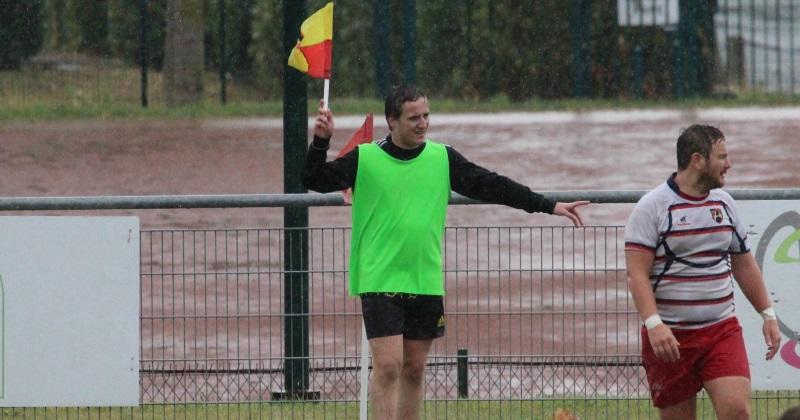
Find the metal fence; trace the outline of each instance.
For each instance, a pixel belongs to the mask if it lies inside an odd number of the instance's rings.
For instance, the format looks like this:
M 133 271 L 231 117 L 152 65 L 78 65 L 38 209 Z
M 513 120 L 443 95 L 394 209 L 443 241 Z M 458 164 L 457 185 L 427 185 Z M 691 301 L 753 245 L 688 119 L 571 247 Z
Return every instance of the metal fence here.
M 445 236 L 445 265 L 447 334 L 434 344 L 425 380 L 425 418 L 551 418 L 556 409 L 568 409 L 582 418 L 653 418 L 657 414 L 651 406 L 639 354 L 639 316 L 629 299 L 625 281 L 622 228 L 617 226 L 576 228 L 568 227 L 448 227 Z M 284 341 L 285 333 L 283 247 L 285 229 L 144 231 L 141 236 L 142 320 L 141 363 L 141 398 L 144 405 L 175 407 L 184 405 L 232 403 L 238 416 L 245 407 L 259 403 L 257 413 L 322 418 L 358 418 L 361 319 L 358 299 L 346 296 L 349 228 L 312 228 L 308 230 L 310 310 L 304 315 L 308 317 L 308 395 L 317 402 L 290 403 L 279 398 L 284 386 Z M 800 390 L 755 395 L 754 418 L 771 418 L 800 401 Z M 708 401 L 702 401 L 701 416 L 710 414 Z
M 689 6 L 677 8 L 678 0 L 633 0 L 620 2 L 630 16 L 622 19 L 613 3 L 581 0 L 570 3 L 571 11 L 558 18 L 569 22 L 547 22 L 563 28 L 573 36 L 540 56 L 526 58 L 525 70 L 537 67 L 538 61 L 553 62 L 553 67 L 536 71 L 572 73 L 574 87 L 562 86 L 554 96 L 597 97 L 675 97 L 763 92 L 785 95 L 798 94 L 800 55 L 800 0 L 720 0 L 712 2 L 685 2 Z M 164 2 L 150 2 L 151 16 L 145 12 L 146 19 L 135 19 L 146 0 L 121 6 L 112 4 L 116 34 L 112 44 L 124 45 L 103 56 L 76 53 L 68 46 L 79 43 L 78 33 L 62 34 L 69 39 L 27 60 L 21 71 L 0 71 L 0 105 L 9 107 L 60 104 L 82 107 L 134 106 L 145 103 L 156 106 L 165 105 L 164 75 L 161 71 L 164 37 Z M 278 17 L 254 19 L 254 10 L 265 9 L 277 14 L 280 8 L 275 1 L 259 5 L 251 1 L 205 2 L 205 69 L 203 102 L 260 102 L 267 98 L 279 98 L 282 88 L 281 71 L 286 61 L 281 52 L 264 46 L 274 44 L 257 37 L 277 36 L 264 27 Z M 406 22 L 403 27 L 404 53 L 428 57 L 433 45 L 465 42 L 458 68 L 484 65 L 476 58 L 482 49 L 494 49 L 494 43 L 469 45 L 480 36 L 490 39 L 503 39 L 502 26 L 478 17 L 507 5 L 469 1 L 447 5 L 448 16 L 469 29 L 466 34 L 454 29 L 455 38 L 431 43 L 413 39 L 423 20 Z M 368 31 L 354 38 L 349 30 L 340 34 L 339 57 L 347 71 L 339 71 L 337 88 L 340 95 L 361 96 L 384 91 L 390 77 L 399 78 L 388 70 L 392 63 L 385 50 L 374 46 Z M 478 80 L 459 81 L 460 75 L 447 75 L 450 85 L 495 86 L 487 93 L 513 95 L 510 86 L 505 93 L 498 90 L 508 83 L 493 69 Z M 432 64 L 418 69 L 411 60 L 403 63 L 407 80 L 417 79 L 422 83 L 438 87 L 444 68 L 431 73 Z M 342 5 L 342 15 L 358 14 L 357 22 L 382 15 L 365 6 Z M 710 8 L 707 33 L 697 40 L 697 14 L 700 8 Z M 501 51 L 492 51 L 490 63 L 519 61 L 520 57 L 503 57 Z M 647 10 L 671 10 L 670 5 L 674 3 L 677 17 L 648 15 Z M 44 30 L 49 40 L 58 29 L 47 19 Z M 449 88 L 471 98 L 471 91 Z M 149 50 L 154 57 L 140 59 Z M 569 86 L 569 77 L 557 82 Z M 701 75 L 695 74 L 698 67 L 704 67 Z M 259 42 L 258 56 L 252 52 Z M 364 85 L 375 83 L 374 89 Z
M 646 393 L 638 367 L 638 316 L 627 297 L 619 227 L 566 228 L 506 227 L 453 227 L 446 229 L 445 252 L 447 335 L 435 343 L 427 391 L 428 399 L 457 399 L 456 365 L 458 349 L 468 350 L 469 380 L 466 384 L 470 398 L 503 400 L 551 397 L 638 397 Z M 283 387 L 284 277 L 282 247 L 284 229 L 189 231 L 144 231 L 141 238 L 142 318 L 142 402 L 218 402 L 267 400 Z M 348 298 L 346 283 L 349 228 L 310 228 L 309 232 L 309 323 L 310 375 L 309 388 L 325 401 L 357 400 L 361 323 L 358 299 Z
M 581 59 L 599 68 L 620 67 L 608 80 L 628 86 L 633 97 L 651 97 L 653 92 L 668 90 L 673 98 L 692 96 L 733 96 L 746 92 L 767 93 L 781 95 L 795 95 L 798 91 L 800 55 L 798 50 L 800 31 L 800 4 L 795 0 L 721 0 L 710 2 L 680 2 L 676 0 L 621 0 L 618 4 L 618 15 L 622 26 L 619 43 L 630 47 L 619 47 L 621 64 L 600 56 Z M 605 45 L 612 56 L 618 50 L 614 45 Z
M 0 410 L 0 418 L 249 418 L 334 419 L 359 417 L 361 322 L 359 300 L 347 296 L 349 227 L 316 227 L 304 229 L 143 230 L 140 237 L 141 284 L 140 407 L 42 408 L 8 408 Z M 444 243 L 447 334 L 434 343 L 426 373 L 424 418 L 551 418 L 558 409 L 567 409 L 582 419 L 657 418 L 657 412 L 651 406 L 639 355 L 639 317 L 628 295 L 624 271 L 623 230 L 620 226 L 563 227 L 453 226 L 446 228 Z M 95 199 L 0 199 L 0 210 L 88 208 L 132 208 L 211 206 L 237 202 L 239 206 L 258 205 L 257 196 L 213 198 L 156 197 L 149 200 L 118 197 Z M 286 270 L 285 241 L 306 240 L 309 305 L 306 312 L 286 311 Z M 284 399 L 287 369 L 289 346 L 300 344 L 308 348 L 306 399 Z M 800 389 L 754 393 L 753 418 L 771 419 L 800 402 Z M 799 190 L 744 190 L 733 194 L 738 198 L 750 196 L 797 198 Z M 291 197 L 293 205 L 333 204 L 341 199 L 332 194 Z M 635 200 L 641 192 L 597 192 L 596 201 L 621 201 Z M 698 407 L 699 418 L 714 418 L 709 400 L 703 396 Z M 307 331 L 287 331 L 287 321 L 293 317 L 307 321 Z M 288 333 L 300 339 L 286 340 Z
M 737 88 L 744 88 L 775 93 L 797 94 L 800 86 L 800 78 L 796 72 L 800 67 L 800 4 L 791 0 L 756 1 L 752 0 L 723 0 L 718 2 L 718 10 L 715 16 L 716 35 L 720 59 L 719 74 L 721 84 Z

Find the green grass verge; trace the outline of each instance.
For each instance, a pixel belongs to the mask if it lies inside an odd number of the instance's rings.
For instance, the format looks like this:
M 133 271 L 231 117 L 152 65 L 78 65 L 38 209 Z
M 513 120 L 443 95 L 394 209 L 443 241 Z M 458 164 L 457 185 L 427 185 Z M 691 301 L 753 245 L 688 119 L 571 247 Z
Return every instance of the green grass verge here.
M 40 103 L 0 107 L 0 121 L 26 121 L 43 120 L 47 121 L 93 119 L 196 119 L 221 118 L 282 117 L 282 102 L 278 100 L 242 101 L 223 105 L 207 100 L 197 105 L 171 107 L 156 105 L 145 108 L 138 105 L 113 103 L 69 105 Z M 600 99 L 594 100 L 533 100 L 522 102 L 513 102 L 502 96 L 482 101 L 443 99 L 431 98 L 432 113 L 462 113 L 466 112 L 483 113 L 568 111 L 575 112 L 610 109 L 616 110 L 637 109 L 693 109 L 713 107 L 726 108 L 760 106 L 767 107 L 800 106 L 800 96 L 749 95 L 730 99 L 698 98 L 679 101 L 611 100 Z M 338 115 L 360 115 L 369 112 L 382 116 L 383 102 L 377 99 L 335 98 L 330 105 Z M 309 98 L 308 113 L 312 117 L 316 112 L 316 102 Z
M 290 419 L 357 419 L 359 412 L 358 402 L 309 402 L 303 403 L 275 402 L 267 403 L 201 404 L 169 405 L 146 405 L 139 407 L 87 408 L 4 408 L 0 414 L 4 418 L 81 419 L 195 419 L 199 418 L 220 419 L 261 418 Z M 568 410 L 582 419 L 649 419 L 659 417 L 648 399 L 547 399 L 549 400 L 476 401 L 472 400 L 428 401 L 423 404 L 423 419 L 551 419 L 558 409 Z M 777 419 L 786 409 L 800 404 L 800 393 L 792 391 L 788 394 L 784 392 L 759 392 L 752 402 L 752 419 Z M 698 400 L 698 419 L 715 419 L 713 408 L 708 398 Z
M 138 69 L 123 67 L 109 67 L 100 69 L 92 68 L 71 72 L 49 70 L 18 72 L 0 70 L 0 121 L 151 118 L 166 119 L 186 119 L 240 117 L 278 117 L 282 115 L 282 92 L 274 92 L 264 97 L 265 93 L 231 80 L 227 88 L 228 105 L 220 105 L 219 83 L 214 72 L 207 73 L 205 83 L 206 89 L 199 104 L 188 106 L 165 106 L 164 83 L 161 73 L 151 72 L 149 78 L 150 106 L 144 109 L 140 103 L 140 77 Z M 780 95 L 755 92 L 708 98 L 693 98 L 681 100 L 574 99 L 552 100 L 534 99 L 517 103 L 502 95 L 482 100 L 459 100 L 438 98 L 431 90 L 432 113 L 479 112 L 584 111 L 604 109 L 647 109 L 672 108 L 685 109 L 713 107 L 776 106 L 800 105 L 800 95 Z M 338 96 L 333 82 L 331 93 L 331 107 L 340 115 L 373 113 L 380 114 L 384 111 L 382 100 L 371 98 L 347 98 Z M 308 100 L 308 115 L 315 114 L 318 100 L 311 95 Z M 315 80 L 309 83 L 309 93 L 318 89 L 321 97 L 321 85 Z

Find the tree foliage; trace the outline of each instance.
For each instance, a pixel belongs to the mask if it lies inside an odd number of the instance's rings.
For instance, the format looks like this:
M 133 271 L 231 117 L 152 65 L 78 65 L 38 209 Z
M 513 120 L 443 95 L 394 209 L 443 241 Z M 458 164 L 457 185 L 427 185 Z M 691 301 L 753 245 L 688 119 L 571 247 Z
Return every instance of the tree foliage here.
M 110 52 L 109 41 L 109 0 L 73 0 L 75 17 L 79 30 L 80 38 L 79 51 L 98 55 L 105 55 Z
M 146 0 L 145 5 L 145 18 L 142 22 L 139 1 L 123 0 L 112 0 L 109 9 L 109 43 L 114 56 L 119 57 L 130 63 L 141 65 L 140 52 L 140 31 L 145 23 L 146 59 L 149 67 L 158 70 L 162 69 L 164 61 L 164 45 L 166 30 L 166 0 Z
M 24 1 L 12 0 L 0 0 L 0 69 L 19 69 L 23 60 L 37 53 L 43 44 L 43 0 L 28 0 Z
M 533 98 L 567 98 L 573 93 L 573 37 L 576 30 L 571 8 L 574 2 L 559 0 L 430 0 L 416 3 L 416 37 L 414 62 L 417 82 L 434 96 L 482 99 L 501 94 L 519 102 Z M 638 46 L 642 52 L 642 94 L 650 98 L 668 97 L 678 92 L 710 95 L 715 82 L 717 52 L 713 22 L 716 0 L 681 2 L 681 23 L 676 27 L 619 27 L 616 14 L 617 0 L 592 0 L 588 21 L 580 23 L 588 33 L 590 92 L 593 97 L 613 98 L 634 96 L 634 52 Z M 204 66 L 208 72 L 224 64 L 233 80 L 245 83 L 266 97 L 278 98 L 282 93 L 283 71 L 287 71 L 283 35 L 283 9 L 289 2 L 276 0 L 196 0 L 203 17 Z M 99 52 L 107 51 L 132 63 L 139 63 L 139 0 L 47 0 L 48 40 L 63 39 L 47 45 Z M 373 96 L 376 91 L 376 32 L 374 14 L 375 1 L 336 1 L 334 31 L 333 96 Z M 408 0 L 384 0 L 389 8 L 389 64 L 386 70 L 392 85 L 403 81 L 406 62 L 403 31 L 404 5 Z M 149 66 L 161 69 L 164 62 L 166 0 L 147 0 L 147 49 Z M 220 5 L 224 5 L 226 46 L 224 61 L 220 55 Z M 11 7 L 41 8 L 42 1 L 1 1 Z M 86 9 L 82 17 L 69 12 L 65 23 L 55 18 L 66 3 L 66 10 Z M 307 15 L 324 6 L 328 0 L 306 0 Z M 81 29 L 91 21 L 98 25 L 92 33 Z M 309 79 L 309 88 L 315 92 L 320 81 Z M 108 21 L 105 33 L 100 22 L 105 14 Z

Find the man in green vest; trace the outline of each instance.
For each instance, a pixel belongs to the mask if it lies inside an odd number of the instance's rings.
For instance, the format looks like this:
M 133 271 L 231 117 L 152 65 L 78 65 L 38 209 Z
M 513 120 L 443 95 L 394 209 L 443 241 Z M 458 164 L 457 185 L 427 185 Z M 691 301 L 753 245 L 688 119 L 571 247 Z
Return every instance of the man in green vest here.
M 373 419 L 419 419 L 423 390 L 424 369 L 433 339 L 444 335 L 442 247 L 446 210 L 451 190 L 468 197 L 486 202 L 506 205 L 530 212 L 542 212 L 566 217 L 577 226 L 583 225 L 577 209 L 589 201 L 567 203 L 554 202 L 509 179 L 474 164 L 451 147 L 426 139 L 430 112 L 427 98 L 417 87 L 405 85 L 393 88 L 385 101 L 385 116 L 391 133 L 385 139 L 360 146 L 336 160 L 326 162 L 327 153 L 334 126 L 332 111 L 320 107 L 314 130 L 314 139 L 309 147 L 303 178 L 307 189 L 328 193 L 353 187 L 352 230 L 349 279 L 349 293 L 361 299 L 363 317 L 373 359 L 373 379 L 370 390 Z

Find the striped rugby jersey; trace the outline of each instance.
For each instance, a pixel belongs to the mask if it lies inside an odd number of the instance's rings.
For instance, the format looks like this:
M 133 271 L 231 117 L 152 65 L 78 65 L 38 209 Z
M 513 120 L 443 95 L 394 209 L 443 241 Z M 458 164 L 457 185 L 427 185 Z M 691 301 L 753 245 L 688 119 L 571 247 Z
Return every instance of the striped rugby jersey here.
M 714 324 L 734 316 L 733 285 L 730 258 L 730 254 L 749 252 L 746 239 L 746 229 L 740 219 L 732 197 L 720 189 L 711 190 L 706 197 L 691 197 L 679 191 L 673 175 L 666 182 L 648 193 L 638 202 L 626 225 L 625 232 L 625 249 L 652 251 L 655 257 L 650 277 L 656 300 L 658 312 L 664 323 L 673 328 L 694 329 Z

